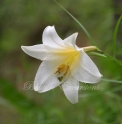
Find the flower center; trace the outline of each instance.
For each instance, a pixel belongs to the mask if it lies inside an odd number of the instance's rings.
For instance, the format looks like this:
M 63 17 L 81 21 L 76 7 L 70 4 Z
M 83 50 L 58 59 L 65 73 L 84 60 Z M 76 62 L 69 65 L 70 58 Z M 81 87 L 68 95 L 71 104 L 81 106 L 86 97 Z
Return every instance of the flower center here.
M 55 73 L 57 77 L 60 82 L 62 82 L 67 81 L 65 80 L 69 77 L 70 73 L 70 67 L 72 63 L 75 59 L 75 58 L 78 54 L 78 52 L 76 52 L 68 58 L 63 64 L 59 65 L 57 69 L 54 73 L 54 75 Z

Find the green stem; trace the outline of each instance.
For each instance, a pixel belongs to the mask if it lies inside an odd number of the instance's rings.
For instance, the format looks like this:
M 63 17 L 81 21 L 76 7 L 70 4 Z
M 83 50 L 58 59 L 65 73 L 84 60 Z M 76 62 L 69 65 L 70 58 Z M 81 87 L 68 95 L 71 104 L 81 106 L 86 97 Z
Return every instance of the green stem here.
M 119 81 L 115 80 L 107 79 L 102 78 L 101 80 L 103 81 L 110 82 L 118 83 L 122 83 L 122 81 Z
M 122 66 L 122 62 L 111 56 L 103 53 L 101 51 L 101 54 L 98 50 L 97 52 L 90 52 L 89 55 L 97 56 L 106 58 L 112 61 L 121 66 Z

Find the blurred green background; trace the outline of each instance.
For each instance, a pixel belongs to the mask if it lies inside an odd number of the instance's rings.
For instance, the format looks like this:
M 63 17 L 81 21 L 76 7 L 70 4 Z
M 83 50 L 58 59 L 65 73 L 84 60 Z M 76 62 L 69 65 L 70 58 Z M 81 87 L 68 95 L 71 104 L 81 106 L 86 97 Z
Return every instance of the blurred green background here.
M 63 10 L 55 3 L 51 0 L 1 0 L 0 3 L 0 124 L 52 124 L 56 123 L 61 124 L 80 124 L 78 123 L 87 124 L 122 124 L 122 84 L 118 83 L 108 82 L 102 81 L 95 85 L 88 85 L 81 83 L 81 87 L 83 87 L 79 92 L 79 103 L 74 105 L 69 102 L 64 95 L 60 87 L 42 94 L 35 92 L 32 88 L 32 84 L 37 70 L 41 62 L 25 54 L 21 49 L 21 45 L 29 46 L 30 45 L 40 44 L 42 41 L 42 34 L 45 27 L 49 25 L 54 25 L 60 37 L 63 39 L 72 34 L 76 32 L 80 32 L 77 39 L 77 44 L 79 47 L 91 45 L 86 35 L 77 23 Z M 119 17 L 122 13 L 122 0 L 57 0 L 62 5 L 82 23 L 89 32 L 101 50 L 110 55 L 114 54 L 113 53 L 112 41 L 114 28 Z M 105 78 L 120 80 L 122 80 L 122 67 L 108 60 L 98 57 L 92 57 L 93 61 L 94 61 Z M 117 42 L 117 52 L 116 57 L 120 60 L 122 60 L 122 22 L 118 30 Z M 97 87 L 94 90 L 93 86 Z

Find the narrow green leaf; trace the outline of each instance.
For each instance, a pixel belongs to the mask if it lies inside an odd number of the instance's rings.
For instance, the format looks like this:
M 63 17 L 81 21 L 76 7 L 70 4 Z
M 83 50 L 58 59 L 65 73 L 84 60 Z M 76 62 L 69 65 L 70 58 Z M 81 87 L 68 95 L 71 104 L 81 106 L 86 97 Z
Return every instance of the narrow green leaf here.
M 88 55 L 96 56 L 103 57 L 109 60 L 114 62 L 119 65 L 122 66 L 122 62 L 111 56 L 103 53 L 97 52 L 91 52 L 87 54 L 90 54 Z
M 122 62 L 111 56 L 106 54 L 104 54 L 108 59 L 116 63 L 121 66 L 122 66 Z
M 93 52 L 88 52 L 89 55 L 94 56 L 102 57 L 107 58 L 104 54 L 105 53 Z
M 114 58 L 116 55 L 116 42 L 118 30 L 122 17 L 122 15 L 121 15 L 117 22 L 117 24 L 116 24 L 113 36 L 113 46 L 114 54 Z
M 92 45 L 96 46 L 96 44 L 91 36 L 83 25 L 70 13 L 61 5 L 57 2 L 58 1 L 52 0 L 58 5 L 68 14 L 77 22 L 86 34 L 91 42 L 92 44 Z
M 120 83 L 122 83 L 122 81 L 115 80 L 107 79 L 102 78 L 101 80 L 107 82 Z

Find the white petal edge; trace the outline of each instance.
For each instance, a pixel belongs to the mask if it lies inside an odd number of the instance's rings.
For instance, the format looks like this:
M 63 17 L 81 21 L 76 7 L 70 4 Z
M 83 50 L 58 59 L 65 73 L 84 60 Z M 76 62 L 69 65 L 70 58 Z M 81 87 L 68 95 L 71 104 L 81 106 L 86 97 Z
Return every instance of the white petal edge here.
M 65 39 L 63 41 L 66 47 L 71 48 L 73 48 L 77 51 L 79 51 L 79 49 L 76 44 L 76 40 L 78 33 L 75 33 Z
M 64 49 L 65 46 L 64 45 L 63 41 L 58 35 L 56 31 L 54 26 L 47 26 L 44 30 L 42 37 L 43 44 L 45 45 L 45 49 L 47 45 L 48 46 L 52 48 Z
M 71 75 L 67 80 L 62 86 L 62 88 L 64 92 L 65 95 L 69 101 L 73 104 L 77 103 L 78 101 L 78 94 L 79 84 L 79 80 L 78 82 L 75 78 L 74 79 Z
M 78 81 L 86 83 L 96 83 L 100 81 L 102 77 L 102 76 L 99 71 L 97 67 L 88 55 L 82 50 L 79 52 L 81 53 L 79 59 L 77 61 L 77 67 L 76 65 L 72 65 L 75 67 L 72 67 L 72 76 L 78 80 Z
M 45 48 L 43 44 L 39 44 L 41 45 L 26 46 L 21 46 L 21 49 L 27 54 L 32 57 L 36 58 L 40 60 L 44 60 L 49 54 L 49 53 Z
M 60 85 L 60 83 L 56 76 L 55 77 L 54 72 L 55 64 L 54 66 L 50 66 L 49 64 L 50 63 L 45 61 L 43 62 L 42 62 L 39 68 L 35 77 L 34 84 L 34 90 L 40 92 L 40 93 L 48 91 Z

